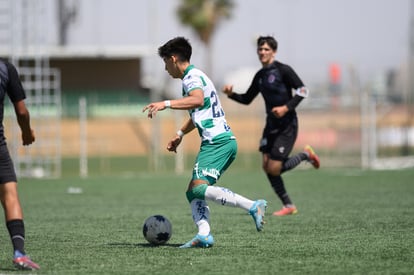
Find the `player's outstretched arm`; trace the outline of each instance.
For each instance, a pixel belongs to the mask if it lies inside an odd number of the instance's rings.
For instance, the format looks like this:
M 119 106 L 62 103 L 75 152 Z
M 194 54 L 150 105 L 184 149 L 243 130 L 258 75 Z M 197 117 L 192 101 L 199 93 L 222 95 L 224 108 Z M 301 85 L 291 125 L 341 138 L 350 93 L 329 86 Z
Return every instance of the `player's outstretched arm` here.
M 222 88 L 222 92 L 228 96 L 231 96 L 233 93 L 233 85 L 226 85 Z
M 148 111 L 148 118 L 152 118 L 155 117 L 156 113 L 163 110 L 167 108 L 182 110 L 188 110 L 198 108 L 204 106 L 204 95 L 202 89 L 196 89 L 191 91 L 189 95 L 185 97 L 180 99 L 168 100 L 158 102 L 154 102 L 149 104 L 143 108 L 142 112 Z
M 147 113 L 148 118 L 152 118 L 155 117 L 156 113 L 159 111 L 161 111 L 167 108 L 166 103 L 165 101 L 162 101 L 158 102 L 154 102 L 147 105 L 143 108 L 142 112 L 146 112 L 148 109 L 148 115 Z

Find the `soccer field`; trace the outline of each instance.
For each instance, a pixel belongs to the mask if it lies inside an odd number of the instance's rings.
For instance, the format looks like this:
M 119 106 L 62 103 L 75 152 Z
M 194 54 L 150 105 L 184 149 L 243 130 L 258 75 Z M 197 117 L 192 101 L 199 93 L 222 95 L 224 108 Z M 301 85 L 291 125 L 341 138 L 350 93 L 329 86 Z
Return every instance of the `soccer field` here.
M 210 249 L 179 249 L 178 246 L 193 237 L 196 232 L 185 196 L 189 173 L 177 176 L 172 173 L 150 174 L 143 173 L 120 176 L 94 176 L 84 180 L 72 175 L 58 180 L 21 180 L 19 186 L 21 200 L 24 208 L 26 228 L 26 252 L 42 267 L 36 274 L 301 274 L 414 274 L 414 170 L 391 171 L 329 170 L 298 169 L 285 175 L 287 187 L 299 210 L 298 215 L 285 217 L 266 216 L 267 223 L 263 232 L 257 233 L 251 217 L 240 209 L 225 207 L 210 202 L 212 230 L 216 243 Z M 218 184 L 253 199 L 263 198 L 269 201 L 268 214 L 280 208 L 279 203 L 261 171 L 244 171 L 238 168 L 227 171 Z M 166 245 L 156 247 L 148 245 L 142 234 L 142 226 L 145 219 L 152 214 L 164 214 L 173 224 L 173 236 Z M 16 274 L 11 263 L 11 246 L 5 226 L 2 228 L 0 258 L 0 273 Z

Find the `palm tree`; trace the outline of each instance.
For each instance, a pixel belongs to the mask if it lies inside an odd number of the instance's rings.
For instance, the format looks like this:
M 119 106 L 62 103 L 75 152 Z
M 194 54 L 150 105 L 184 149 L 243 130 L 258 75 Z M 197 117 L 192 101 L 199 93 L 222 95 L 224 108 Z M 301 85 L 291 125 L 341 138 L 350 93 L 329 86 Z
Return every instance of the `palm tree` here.
M 206 72 L 211 75 L 212 72 L 212 44 L 211 46 L 212 37 L 222 19 L 227 19 L 231 17 L 231 10 L 233 7 L 233 0 L 182 0 L 180 5 L 177 10 L 177 14 L 182 24 L 189 26 L 193 29 L 201 41 L 205 44 L 207 51 Z

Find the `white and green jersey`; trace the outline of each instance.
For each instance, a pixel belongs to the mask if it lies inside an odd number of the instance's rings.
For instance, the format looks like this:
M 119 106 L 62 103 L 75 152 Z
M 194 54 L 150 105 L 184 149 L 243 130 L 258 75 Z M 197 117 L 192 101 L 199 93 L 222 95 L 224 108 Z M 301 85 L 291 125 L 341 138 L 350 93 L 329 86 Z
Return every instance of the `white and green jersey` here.
M 207 76 L 207 75 L 192 65 L 190 65 L 185 71 L 182 81 L 183 93 L 183 97 L 188 96 L 190 92 L 196 89 L 201 89 L 204 94 L 204 107 L 188 110 L 194 124 L 198 130 L 200 136 L 203 142 L 215 143 L 220 140 L 225 139 L 234 138 L 233 134 L 225 119 L 225 114 L 223 110 L 216 90 L 211 80 Z

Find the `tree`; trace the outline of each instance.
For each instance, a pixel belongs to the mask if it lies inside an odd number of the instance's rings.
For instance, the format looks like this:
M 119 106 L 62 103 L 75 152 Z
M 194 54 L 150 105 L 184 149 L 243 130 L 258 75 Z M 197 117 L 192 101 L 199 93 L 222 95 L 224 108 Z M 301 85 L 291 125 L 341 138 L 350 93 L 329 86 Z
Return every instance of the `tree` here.
M 207 52 L 206 72 L 211 75 L 212 71 L 212 47 L 211 43 L 213 35 L 219 24 L 224 19 L 229 19 L 231 16 L 231 11 L 234 5 L 232 0 L 182 0 L 180 5 L 177 10 L 177 14 L 182 24 L 189 26 L 193 29 L 199 38 L 206 46 Z

